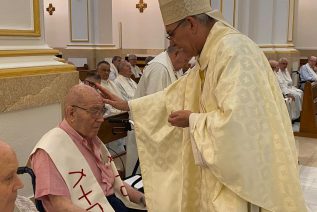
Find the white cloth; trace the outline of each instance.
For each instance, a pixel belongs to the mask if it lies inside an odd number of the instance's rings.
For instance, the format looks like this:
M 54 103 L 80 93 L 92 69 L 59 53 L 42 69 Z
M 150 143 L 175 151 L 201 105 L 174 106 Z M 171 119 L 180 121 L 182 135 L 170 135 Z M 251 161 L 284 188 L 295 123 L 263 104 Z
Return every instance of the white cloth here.
M 117 78 L 113 81 L 120 92 L 122 96 L 123 99 L 127 101 L 133 99 L 137 85 L 135 81 L 134 81 L 130 78 L 125 77 L 119 74 Z
M 131 70 L 135 78 L 140 78 L 142 75 L 141 69 L 136 65 L 134 66 L 131 65 Z
M 110 69 L 109 80 L 113 80 L 112 81 L 116 79 L 118 75 L 118 71 L 114 64 L 112 62 L 110 65 Z
M 137 98 L 151 94 L 162 90 L 172 83 L 177 80 L 172 63 L 168 54 L 166 50 L 158 55 L 152 60 L 149 63 L 144 69 L 143 74 L 139 82 L 135 95 L 134 99 Z
M 277 73 L 278 80 L 281 88 L 284 95 L 291 94 L 295 99 L 295 107 L 292 107 L 292 119 L 295 119 L 299 118 L 301 109 L 302 109 L 302 105 L 303 91 L 293 86 L 293 83 L 288 70 L 283 71 L 279 69 L 279 70 Z
M 33 202 L 28 198 L 23 196 L 18 195 L 15 202 L 15 206 L 16 206 L 14 210 L 14 212 L 38 212 L 38 211 L 35 206 Z

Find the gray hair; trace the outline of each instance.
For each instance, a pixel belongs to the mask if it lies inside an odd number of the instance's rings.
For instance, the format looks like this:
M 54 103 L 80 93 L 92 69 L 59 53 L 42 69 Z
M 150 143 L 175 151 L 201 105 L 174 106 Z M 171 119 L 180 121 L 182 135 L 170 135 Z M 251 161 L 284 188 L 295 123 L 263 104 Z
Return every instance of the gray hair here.
M 202 24 L 207 26 L 208 25 L 211 23 L 213 23 L 215 20 L 211 17 L 204 13 L 200 14 L 191 16 L 198 20 L 198 22 Z
M 279 63 L 283 62 L 287 62 L 288 64 L 288 59 L 284 57 L 279 59 Z
M 137 56 L 133 54 L 131 54 L 128 56 L 128 60 L 135 59 L 137 59 Z

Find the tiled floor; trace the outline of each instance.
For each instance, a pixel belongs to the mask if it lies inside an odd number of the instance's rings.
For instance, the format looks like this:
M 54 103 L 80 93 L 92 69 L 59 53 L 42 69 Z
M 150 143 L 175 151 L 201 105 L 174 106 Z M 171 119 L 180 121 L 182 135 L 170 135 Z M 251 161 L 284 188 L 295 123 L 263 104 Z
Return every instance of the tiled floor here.
M 317 139 L 300 137 L 295 137 L 295 138 L 299 145 L 299 152 L 300 174 L 300 178 L 304 196 L 307 206 L 309 212 L 317 212 Z

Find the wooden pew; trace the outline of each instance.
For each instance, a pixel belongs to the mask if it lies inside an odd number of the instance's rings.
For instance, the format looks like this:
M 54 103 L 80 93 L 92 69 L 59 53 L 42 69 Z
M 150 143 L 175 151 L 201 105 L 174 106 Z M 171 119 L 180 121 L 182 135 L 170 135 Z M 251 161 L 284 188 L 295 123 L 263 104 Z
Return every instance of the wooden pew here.
M 299 132 L 294 132 L 294 135 L 304 137 L 317 138 L 317 122 L 316 118 L 317 108 L 317 82 L 306 82 L 305 85 L 304 90 L 304 94 L 303 98 L 301 115 L 300 122 L 300 128 Z
M 130 117 L 129 116 L 128 112 L 124 112 L 122 113 L 116 114 L 108 116 L 104 119 L 104 121 L 101 126 L 98 133 L 98 136 L 104 144 L 106 144 L 113 141 L 127 136 L 127 131 L 125 131 L 125 124 L 121 123 L 113 123 L 109 122 L 109 119 L 127 119 Z
M 112 123 L 108 120 L 111 119 L 126 119 L 130 118 L 128 112 L 123 112 L 123 113 L 107 116 L 101 126 L 98 133 L 98 136 L 104 144 L 106 144 L 116 140 L 127 136 L 127 131 L 124 130 L 125 126 L 125 124 L 119 123 Z M 119 160 L 117 160 L 122 162 L 122 164 L 124 163 L 121 158 L 122 155 L 123 157 L 126 153 L 126 151 L 116 154 L 112 154 L 112 158 L 116 161 L 119 157 Z M 124 164 L 122 168 L 116 167 L 118 168 L 118 172 L 122 179 L 126 178 L 125 177 L 125 175 Z

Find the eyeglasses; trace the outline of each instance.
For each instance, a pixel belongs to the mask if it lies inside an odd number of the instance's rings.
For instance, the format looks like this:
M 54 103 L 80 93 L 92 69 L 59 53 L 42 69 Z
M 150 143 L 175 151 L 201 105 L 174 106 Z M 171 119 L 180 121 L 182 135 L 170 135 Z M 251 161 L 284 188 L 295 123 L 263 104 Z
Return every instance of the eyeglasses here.
M 182 19 L 184 20 L 181 20 L 171 32 L 167 32 L 166 38 L 169 40 L 171 40 L 174 35 L 176 30 L 178 29 L 176 28 L 180 28 L 179 27 L 182 23 L 186 21 L 186 19 Z
M 104 115 L 107 111 L 108 109 L 104 106 L 101 108 L 89 108 L 87 109 L 76 105 L 72 105 L 70 106 L 74 107 L 84 110 L 90 114 L 93 118 L 99 118 L 99 117 Z

